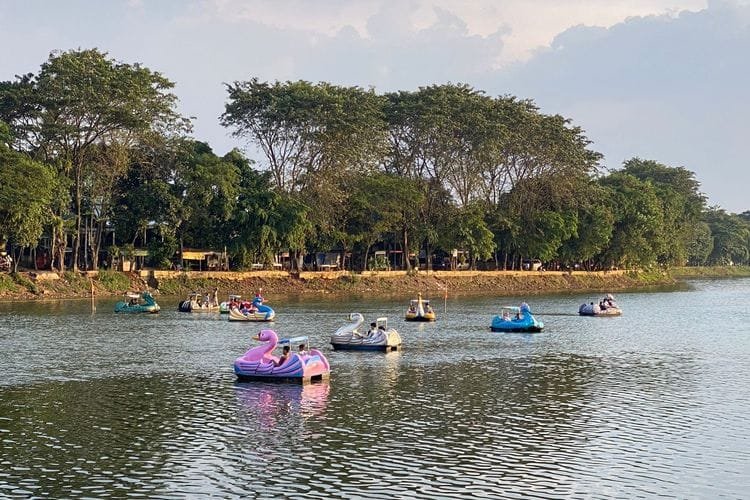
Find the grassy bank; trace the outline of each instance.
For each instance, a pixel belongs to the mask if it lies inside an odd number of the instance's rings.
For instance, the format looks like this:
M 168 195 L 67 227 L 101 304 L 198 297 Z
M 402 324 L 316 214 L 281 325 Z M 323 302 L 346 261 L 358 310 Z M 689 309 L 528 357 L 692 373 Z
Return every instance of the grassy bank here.
M 670 275 L 676 279 L 699 278 L 699 277 L 708 278 L 739 277 L 750 277 L 750 266 L 707 266 L 705 267 L 677 267 L 670 269 Z
M 361 274 L 345 273 L 307 273 L 297 276 L 276 272 L 232 273 L 125 273 L 105 271 L 97 273 L 21 273 L 0 275 L 0 300 L 64 299 L 97 296 L 117 296 L 128 292 L 147 288 L 161 295 L 185 295 L 192 291 L 205 292 L 217 287 L 222 298 L 233 292 L 248 297 L 262 287 L 264 295 L 347 294 L 414 295 L 419 292 L 433 296 L 442 295 L 446 290 L 452 295 L 467 293 L 479 293 L 499 295 L 533 294 L 573 290 L 610 291 L 671 284 L 675 282 L 673 276 L 663 273 L 625 272 L 598 273 L 578 272 L 572 273 L 550 272 L 431 272 L 407 273 L 401 272 Z

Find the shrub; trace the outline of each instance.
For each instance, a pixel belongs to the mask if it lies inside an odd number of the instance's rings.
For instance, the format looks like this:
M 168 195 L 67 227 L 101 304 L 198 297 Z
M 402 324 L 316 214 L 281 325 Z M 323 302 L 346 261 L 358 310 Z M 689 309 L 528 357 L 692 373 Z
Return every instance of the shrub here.
M 15 282 L 11 276 L 5 273 L 0 273 L 0 293 L 5 292 L 13 292 L 17 291 L 17 286 Z
M 39 290 L 36 284 L 26 276 L 20 273 L 14 273 L 13 276 L 14 281 L 19 285 L 26 288 L 30 293 L 38 294 Z
M 71 271 L 65 271 L 63 275 L 64 280 L 68 283 L 73 290 L 74 291 L 79 293 L 86 292 L 90 290 L 90 282 L 79 273 Z
M 125 274 L 115 271 L 108 270 L 106 271 L 100 271 L 98 275 L 98 280 L 101 286 L 103 286 L 108 292 L 123 292 L 129 290 L 130 286 L 130 280 Z

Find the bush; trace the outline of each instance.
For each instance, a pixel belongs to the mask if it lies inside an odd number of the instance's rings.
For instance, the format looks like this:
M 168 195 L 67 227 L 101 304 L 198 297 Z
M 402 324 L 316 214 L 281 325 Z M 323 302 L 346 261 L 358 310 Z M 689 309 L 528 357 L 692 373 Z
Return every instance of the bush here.
M 26 288 L 30 293 L 38 294 L 39 290 L 37 286 L 34 282 L 24 275 L 16 272 L 13 276 L 14 281 L 19 285 Z
M 17 286 L 15 282 L 11 276 L 5 273 L 0 273 L 0 293 L 5 292 L 17 292 Z
M 368 269 L 372 271 L 386 271 L 390 268 L 388 260 L 382 256 L 373 256 L 368 259 Z
M 90 290 L 90 282 L 79 273 L 71 271 L 65 271 L 63 275 L 64 280 L 69 284 L 73 291 L 80 293 L 87 292 Z
M 123 292 L 130 289 L 130 279 L 125 274 L 115 271 L 108 270 L 106 271 L 100 271 L 98 275 L 98 280 L 101 286 L 103 286 L 108 292 Z

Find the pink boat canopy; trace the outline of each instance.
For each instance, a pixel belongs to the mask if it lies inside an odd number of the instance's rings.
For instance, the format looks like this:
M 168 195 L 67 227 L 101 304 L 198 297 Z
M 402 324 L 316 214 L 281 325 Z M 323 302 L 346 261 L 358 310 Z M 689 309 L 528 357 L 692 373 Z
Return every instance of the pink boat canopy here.
M 235 375 L 241 380 L 288 381 L 304 383 L 328 378 L 330 374 L 330 366 L 326 358 L 318 349 L 308 349 L 309 342 L 307 336 L 279 339 L 275 331 L 268 329 L 263 329 L 254 339 L 266 343 L 250 349 L 242 356 L 236 359 L 234 366 Z M 277 346 L 288 347 L 286 355 L 277 356 L 273 351 Z

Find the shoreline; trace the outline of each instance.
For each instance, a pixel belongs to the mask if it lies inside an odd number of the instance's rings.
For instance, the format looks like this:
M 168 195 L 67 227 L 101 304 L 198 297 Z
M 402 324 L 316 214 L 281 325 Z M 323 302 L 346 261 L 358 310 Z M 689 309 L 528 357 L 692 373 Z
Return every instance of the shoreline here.
M 194 272 L 145 270 L 131 273 L 110 271 L 92 272 L 20 272 L 15 275 L 0 275 L 0 301 L 60 300 L 99 297 L 118 297 L 129 291 L 149 290 L 157 296 L 182 296 L 194 291 L 202 293 L 217 288 L 220 299 L 231 293 L 249 297 L 262 288 L 264 295 L 334 296 L 346 294 L 411 295 L 421 294 L 434 297 L 445 295 L 470 294 L 516 295 L 574 291 L 616 291 L 675 285 L 680 281 L 672 272 L 610 271 L 603 272 L 517 271 L 422 271 L 408 273 L 404 271 L 353 273 L 344 271 L 332 272 L 307 272 L 294 275 L 282 271 L 221 272 L 199 271 Z
M 750 266 L 722 266 L 718 267 L 687 267 L 673 268 L 668 271 L 576 271 L 572 272 L 550 271 L 422 271 L 415 272 L 396 271 L 353 273 L 347 271 L 290 273 L 283 271 L 216 272 L 212 271 L 170 271 L 146 270 L 135 272 L 99 271 L 79 272 L 25 271 L 14 274 L 0 274 L 0 302 L 79 299 L 95 297 L 119 297 L 129 292 L 147 289 L 157 296 L 185 296 L 192 291 L 204 292 L 218 288 L 219 298 L 237 294 L 249 297 L 262 288 L 264 295 L 330 296 L 345 295 L 423 295 L 435 297 L 445 295 L 469 294 L 516 295 L 576 291 L 607 292 L 677 285 L 687 279 L 750 277 Z

